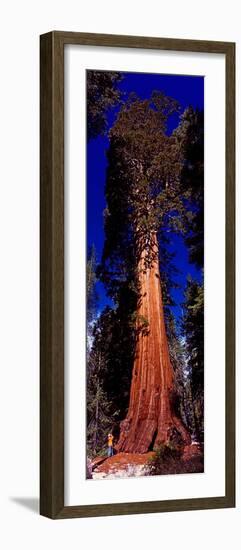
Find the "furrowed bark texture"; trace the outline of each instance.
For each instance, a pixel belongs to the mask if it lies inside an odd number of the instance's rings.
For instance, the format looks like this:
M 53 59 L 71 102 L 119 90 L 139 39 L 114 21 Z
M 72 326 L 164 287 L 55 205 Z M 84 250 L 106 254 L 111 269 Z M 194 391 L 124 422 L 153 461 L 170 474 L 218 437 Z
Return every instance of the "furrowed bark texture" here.
M 189 434 L 179 418 L 174 413 L 172 405 L 174 375 L 170 359 L 164 319 L 164 315 L 160 279 L 158 248 L 157 235 L 153 232 L 150 241 L 152 260 L 148 260 L 148 249 L 144 250 L 141 255 L 138 268 L 140 289 L 140 297 L 137 315 L 138 332 L 135 357 L 133 367 L 129 407 L 127 416 L 121 424 L 120 437 L 116 447 L 117 451 L 144 453 L 162 443 L 169 441 L 174 431 L 178 433 L 185 444 L 191 443 Z M 141 329 L 145 323 L 145 319 L 148 323 L 145 328 Z

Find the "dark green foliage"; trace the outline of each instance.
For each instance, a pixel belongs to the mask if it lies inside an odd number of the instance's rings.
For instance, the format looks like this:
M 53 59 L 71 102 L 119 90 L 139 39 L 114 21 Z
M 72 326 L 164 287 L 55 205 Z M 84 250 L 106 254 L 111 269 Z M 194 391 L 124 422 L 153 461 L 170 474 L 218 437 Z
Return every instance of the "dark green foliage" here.
M 95 248 L 93 245 L 88 253 L 87 263 L 86 280 L 87 322 L 87 448 L 88 454 L 94 455 L 103 448 L 106 442 L 107 433 L 110 428 L 112 421 L 109 415 L 109 407 L 106 395 L 103 386 L 103 381 L 106 374 L 106 360 L 104 351 L 99 344 L 98 327 L 98 321 L 96 321 L 96 313 L 98 298 L 96 290 L 96 255 Z
M 153 460 L 152 458 L 152 463 L 156 460 L 160 462 L 164 462 L 172 460 L 170 459 L 176 460 L 180 459 L 182 455 L 183 451 L 183 447 L 174 443 L 170 442 L 161 444 L 155 453 L 155 456 Z
M 170 442 L 171 443 L 162 444 L 155 453 L 155 454 L 149 461 L 147 471 L 147 475 L 165 475 L 191 473 L 200 473 L 204 471 L 203 459 L 202 455 L 193 456 L 188 460 L 183 460 L 183 447 L 177 444 Z
M 190 433 L 195 441 L 196 438 L 197 440 L 197 436 L 196 421 L 194 411 L 194 405 L 192 393 L 191 374 L 190 369 L 189 371 L 184 384 L 183 387 L 182 401 L 184 416 L 185 414 L 185 421 Z M 203 393 L 203 389 L 202 387 L 202 391 Z
M 87 356 L 89 353 L 93 337 L 93 329 L 94 321 L 96 316 L 96 312 L 98 301 L 98 295 L 96 289 L 96 284 L 97 280 L 96 275 L 96 253 L 94 245 L 92 245 L 88 252 L 86 268 L 86 310 L 87 332 Z
M 128 406 L 130 384 L 134 350 L 135 346 L 135 332 L 130 313 L 128 317 L 128 300 L 126 299 L 115 309 L 111 309 L 107 307 L 103 312 L 98 322 L 99 331 L 97 340 L 95 342 L 98 348 L 102 349 L 106 360 L 106 376 L 104 377 L 103 384 L 110 406 L 111 414 L 115 416 L 115 421 L 118 422 L 124 415 Z M 119 427 L 115 425 L 113 428 L 114 431 Z
M 107 129 L 107 114 L 108 110 L 114 107 L 120 98 L 120 92 L 118 88 L 118 83 L 122 78 L 119 72 L 87 70 L 87 125 L 88 139 L 94 138 L 101 134 L 103 135 Z
M 175 265 L 174 266 L 175 253 L 171 251 L 171 244 L 172 246 L 171 238 L 164 228 L 160 228 L 158 234 L 159 256 L 159 266 L 161 278 L 161 283 L 162 295 L 164 307 L 164 311 L 168 316 L 168 312 L 171 312 L 171 307 L 175 305 L 172 296 L 172 289 L 180 287 L 176 281 L 177 276 L 179 272 Z
M 106 447 L 107 434 L 110 430 L 116 438 L 119 433 L 119 422 L 125 416 L 128 405 L 130 384 L 134 350 L 135 331 L 131 316 L 128 312 L 128 299 L 124 296 L 124 302 L 121 301 L 119 306 L 114 310 L 107 306 L 96 322 L 94 330 L 94 339 L 93 346 L 89 354 L 87 380 L 87 395 L 88 401 L 87 408 L 88 412 L 87 425 L 87 436 L 90 455 Z M 98 431 L 98 440 L 96 445 L 96 431 Z M 96 414 L 98 418 L 96 421 Z
M 103 406 L 106 410 L 107 403 L 102 389 L 98 384 L 98 380 L 89 379 L 93 382 L 88 384 L 88 398 L 87 407 L 88 413 L 87 436 L 87 450 L 89 455 L 93 456 L 98 453 L 103 449 L 104 451 L 104 446 L 107 439 L 107 434 L 109 430 L 110 421 L 106 414 L 103 410 Z
M 111 428 L 112 420 L 109 415 L 109 408 L 107 398 L 103 388 L 103 379 L 106 372 L 106 367 L 105 358 L 101 351 L 95 346 L 90 352 L 88 359 L 87 384 L 87 453 L 92 456 L 104 449 L 107 444 L 107 436 L 108 432 Z
M 97 301 L 98 301 L 98 296 L 96 290 L 96 284 L 97 280 L 96 275 L 96 250 L 93 244 L 91 248 L 88 252 L 87 260 L 86 275 L 86 287 L 87 309 L 87 322 L 90 323 L 93 319 L 95 317 Z
M 181 173 L 181 191 L 188 191 L 186 219 L 186 231 L 184 237 L 188 248 L 190 261 L 200 268 L 204 267 L 204 113 L 189 107 L 182 115 L 180 124 L 175 133 L 183 150 L 183 167 Z M 182 329 L 186 345 L 186 355 L 187 377 L 184 394 L 184 406 L 190 431 L 196 435 L 199 439 L 203 441 L 204 425 L 204 292 L 203 281 L 201 284 L 193 280 L 188 279 L 184 307 L 184 313 L 182 325 Z
M 148 248 L 148 261 L 152 260 L 153 252 L 148 242 L 153 231 L 159 232 L 170 229 L 185 232 L 184 224 L 186 211 L 184 200 L 188 198 L 184 192 L 180 193 L 180 177 L 182 166 L 182 153 L 179 141 L 175 135 L 167 136 L 166 129 L 168 117 L 178 110 L 177 102 L 156 91 L 149 100 L 140 100 L 134 96 L 127 101 L 120 111 L 116 121 L 110 132 L 110 145 L 108 153 L 108 166 L 105 192 L 107 205 L 105 212 L 105 240 L 101 268 L 99 274 L 111 297 L 118 302 L 119 293 L 122 286 L 127 284 L 138 294 L 137 273 L 137 266 L 143 247 Z
M 179 471 L 183 449 L 181 446 L 168 442 L 169 443 L 161 444 L 155 452 L 154 456 L 151 457 L 148 464 L 148 469 L 147 471 L 148 475 L 158 475 L 179 473 Z
M 188 247 L 190 261 L 202 268 L 204 260 L 204 113 L 189 106 L 182 115 L 180 125 L 176 131 L 176 135 L 179 140 L 182 147 L 184 161 L 181 176 L 181 190 L 185 192 L 189 189 L 189 214 L 186 219 L 186 243 Z
M 178 417 L 182 419 L 183 424 L 190 429 L 185 403 L 185 390 L 187 382 L 186 361 L 185 349 L 183 344 L 183 340 L 171 309 L 165 309 L 165 320 L 168 342 L 171 363 L 173 367 L 175 376 L 174 381 L 173 406 L 175 412 Z
M 117 120 L 110 132 L 111 146 L 109 158 L 109 179 L 106 190 L 108 200 L 109 188 L 111 186 L 111 192 L 121 198 L 123 208 L 125 212 L 129 228 L 134 232 L 136 252 L 140 252 L 139 248 L 150 235 L 151 231 L 158 231 L 164 223 L 168 226 L 176 224 L 181 227 L 181 214 L 183 210 L 183 199 L 180 195 L 178 188 L 182 159 L 178 141 L 174 135 L 168 136 L 166 132 L 166 127 L 169 116 L 178 110 L 177 102 L 161 93 L 154 91 L 150 100 L 140 100 L 135 97 L 131 97 L 120 110 Z M 113 170 L 112 160 L 113 154 L 115 159 L 115 169 Z
M 203 284 L 189 278 L 187 282 L 185 297 L 183 323 L 183 331 L 185 342 L 187 357 L 187 365 L 189 372 L 190 383 L 189 394 L 189 398 L 192 399 L 196 435 L 201 442 L 204 435 L 204 288 Z

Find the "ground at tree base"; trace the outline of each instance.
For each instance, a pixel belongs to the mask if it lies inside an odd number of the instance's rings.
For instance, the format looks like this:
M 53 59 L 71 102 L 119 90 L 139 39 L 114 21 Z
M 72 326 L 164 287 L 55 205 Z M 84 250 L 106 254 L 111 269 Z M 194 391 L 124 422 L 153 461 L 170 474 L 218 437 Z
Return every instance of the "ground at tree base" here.
M 193 443 L 190 445 L 185 446 L 182 454 L 181 459 L 157 466 L 156 472 L 152 465 L 156 455 L 154 451 L 142 454 L 136 453 L 128 453 L 120 452 L 111 457 L 96 457 L 92 462 L 92 479 L 110 479 L 142 476 L 151 475 L 164 475 L 192 473 L 203 473 L 203 453 L 201 447 L 198 443 Z

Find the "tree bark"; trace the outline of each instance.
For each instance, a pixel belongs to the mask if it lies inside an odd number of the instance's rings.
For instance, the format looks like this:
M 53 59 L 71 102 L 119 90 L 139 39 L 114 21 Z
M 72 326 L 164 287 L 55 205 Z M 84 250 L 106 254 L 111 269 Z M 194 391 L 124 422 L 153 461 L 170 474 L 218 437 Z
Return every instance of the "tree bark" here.
M 174 380 L 174 374 L 170 359 L 164 319 L 164 314 L 160 279 L 158 245 L 156 233 L 152 232 L 149 243 L 141 253 L 138 268 L 140 291 L 140 298 L 137 313 L 137 341 L 132 376 L 129 406 L 127 417 L 121 423 L 120 437 L 116 447 L 117 451 L 143 453 L 170 440 L 174 432 L 177 432 L 185 444 L 190 442 L 190 435 L 178 417 L 174 413 L 172 404 Z

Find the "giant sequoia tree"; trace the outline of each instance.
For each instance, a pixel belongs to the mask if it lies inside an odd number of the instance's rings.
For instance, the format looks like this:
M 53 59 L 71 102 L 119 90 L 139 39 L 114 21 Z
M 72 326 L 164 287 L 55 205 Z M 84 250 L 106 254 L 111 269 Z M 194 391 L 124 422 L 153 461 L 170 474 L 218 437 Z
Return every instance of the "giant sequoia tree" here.
M 182 231 L 186 197 L 184 191 L 180 192 L 180 175 L 183 164 L 181 140 L 177 132 L 167 136 L 167 120 L 178 108 L 177 102 L 156 91 L 149 100 L 143 100 L 133 97 L 122 107 L 115 123 L 110 132 L 110 142 L 106 188 L 107 207 L 105 213 L 105 227 L 106 239 L 102 259 L 101 276 L 117 305 L 125 288 L 132 294 L 135 309 L 133 315 L 135 326 L 135 345 L 129 405 L 126 417 L 121 423 L 120 435 L 117 447 L 117 451 L 134 452 L 145 452 L 149 449 L 169 440 L 177 435 L 185 442 L 189 442 L 190 438 L 187 430 L 177 414 L 174 405 L 175 399 L 174 374 L 169 352 L 164 316 L 163 299 L 161 291 L 159 241 L 161 231 L 171 229 Z

